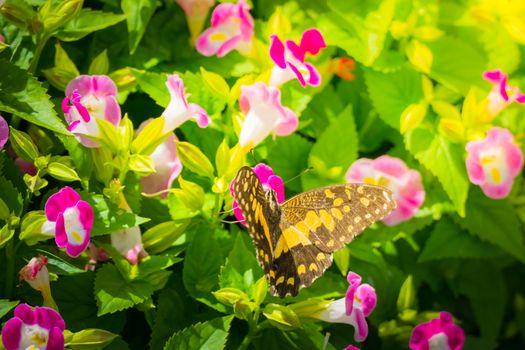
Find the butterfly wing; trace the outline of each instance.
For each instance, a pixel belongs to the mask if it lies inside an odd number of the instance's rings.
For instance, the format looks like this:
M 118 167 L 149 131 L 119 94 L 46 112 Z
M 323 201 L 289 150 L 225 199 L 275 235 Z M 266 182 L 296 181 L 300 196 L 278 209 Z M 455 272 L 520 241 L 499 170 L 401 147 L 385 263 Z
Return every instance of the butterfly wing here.
M 271 235 L 279 229 L 277 224 L 272 225 L 272 222 L 278 222 L 278 219 L 270 221 L 268 219 L 272 215 L 268 210 L 268 205 L 263 188 L 258 178 L 251 168 L 247 167 L 242 167 L 237 174 L 235 180 L 233 187 L 234 198 L 235 198 L 244 215 L 248 230 L 255 246 L 257 259 L 264 271 L 269 281 L 273 281 L 270 274 L 271 269 L 272 255 L 273 248 Z
M 281 208 L 281 221 L 279 226 L 281 233 L 275 245 L 274 254 L 275 264 L 283 267 L 276 271 L 276 279 L 270 291 L 282 297 L 287 294 L 296 295 L 300 288 L 310 286 L 332 263 L 332 252 L 341 248 L 352 241 L 355 236 L 361 232 L 369 225 L 381 219 L 393 210 L 396 206 L 391 193 L 387 188 L 362 184 L 348 184 L 327 187 L 313 190 L 297 195 L 284 203 Z
M 328 253 L 334 252 L 349 243 L 368 226 L 386 216 L 397 206 L 391 191 L 384 187 L 364 184 L 345 184 L 325 187 L 308 191 L 295 196 L 283 203 L 282 208 L 281 222 L 280 226 L 284 237 L 290 243 L 295 241 L 299 238 L 305 236 L 322 251 Z

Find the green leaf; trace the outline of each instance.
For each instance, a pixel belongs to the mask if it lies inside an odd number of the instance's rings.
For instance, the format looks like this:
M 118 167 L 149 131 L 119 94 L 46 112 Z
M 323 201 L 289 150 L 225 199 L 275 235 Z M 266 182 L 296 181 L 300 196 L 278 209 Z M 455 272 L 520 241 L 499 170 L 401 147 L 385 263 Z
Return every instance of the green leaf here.
M 0 196 L 9 209 L 11 213 L 17 215 L 22 207 L 23 200 L 21 195 L 18 191 L 13 185 L 11 181 L 8 180 L 2 176 L 0 176 L 0 186 L 1 190 L 0 192 Z
M 19 239 L 24 241 L 28 245 L 34 245 L 40 241 L 45 240 L 52 238 L 52 236 L 42 234 L 42 225 L 48 220 L 44 212 L 40 210 L 38 211 L 30 211 L 22 218 Z
M 78 175 L 74 169 L 64 164 L 57 162 L 49 162 L 47 169 L 48 173 L 53 177 L 59 180 L 67 182 L 74 181 L 81 181 Z
M 164 350 L 187 350 L 202 349 L 200 350 L 216 349 L 220 350 L 223 349 L 226 343 L 229 332 L 231 321 L 233 320 L 233 316 L 226 316 L 221 318 L 217 318 L 201 323 L 196 324 L 186 328 L 181 331 L 174 334 L 164 346 Z
M 174 332 L 182 328 L 188 321 L 185 308 L 191 307 L 191 303 L 187 305 L 177 291 L 171 288 L 165 288 L 160 294 L 157 311 L 155 315 L 155 319 L 150 342 L 150 349 L 161 349 Z
M 489 242 L 499 247 L 520 261 L 525 263 L 525 247 L 520 222 L 513 206 L 507 199 L 497 200 L 493 200 L 485 196 L 480 189 L 474 188 L 470 193 L 466 208 L 466 217 L 458 223 L 472 234 L 478 236 L 481 240 Z
M 400 118 L 404 110 L 411 104 L 420 102 L 423 97 L 421 75 L 413 70 L 408 68 L 404 68 L 400 70 L 392 73 L 382 73 L 369 69 L 365 70 L 365 74 L 366 84 L 374 107 L 383 121 L 396 130 L 400 130 Z
M 35 78 L 12 63 L 0 58 L 0 111 L 4 111 L 18 116 L 30 122 L 61 134 L 69 134 L 66 128 L 57 116 L 46 90 Z
M 330 35 L 324 35 L 328 45 L 334 45 L 346 50 L 348 54 L 366 66 L 370 66 L 379 56 L 383 49 L 385 40 L 394 12 L 395 1 L 391 0 L 382 1 L 377 8 L 369 9 L 360 9 L 362 13 L 358 14 L 355 7 L 356 3 L 360 7 L 364 7 L 366 2 L 361 3 L 332 0 L 327 3 L 332 11 L 321 15 L 316 19 L 319 29 L 324 33 L 330 33 Z M 374 2 L 372 6 L 374 6 L 379 2 Z
M 68 339 L 65 345 L 68 349 L 77 350 L 95 350 L 100 349 L 110 344 L 110 343 L 119 336 L 108 331 L 101 329 L 85 329 L 78 332 L 71 334 L 71 338 Z
M 94 58 L 89 67 L 88 73 L 91 75 L 104 75 L 108 73 L 109 69 L 109 61 L 107 53 L 107 49 L 104 49 L 101 53 Z
M 92 238 L 94 236 L 108 234 L 122 229 L 131 228 L 139 225 L 148 221 L 149 219 L 141 217 L 118 207 L 101 195 L 91 195 L 89 196 L 83 195 L 83 199 L 90 203 L 94 210 L 95 218 L 91 234 Z
M 292 179 L 301 174 L 301 171 L 306 170 L 308 166 L 308 156 L 313 144 L 297 134 L 293 134 L 289 136 L 277 138 L 270 149 L 267 157 L 269 166 L 285 181 Z M 297 178 L 289 182 L 287 182 L 285 188 L 297 192 L 302 192 L 301 180 Z
M 498 25 L 490 26 L 481 32 L 482 37 L 481 40 L 483 43 L 488 55 L 488 67 L 497 67 L 508 74 L 510 74 L 518 68 L 521 60 L 521 53 L 519 45 L 511 38 L 507 31 L 503 29 L 501 25 L 497 24 Z
M 448 196 L 452 201 L 456 210 L 460 216 L 465 216 L 465 203 L 467 198 L 469 183 L 467 176 L 463 155 L 464 155 L 464 150 L 462 146 L 450 143 L 447 139 L 428 128 L 423 127 L 419 127 L 409 131 L 405 140 L 407 148 L 414 157 L 426 167 L 433 175 L 437 177 Z
M 55 66 L 51 68 L 42 70 L 48 81 L 56 88 L 62 91 L 66 89 L 68 83 L 80 74 L 75 64 L 69 57 L 67 53 L 61 46 L 58 41 L 55 45 Z
M 475 237 L 464 231 L 452 222 L 446 217 L 437 223 L 432 231 L 417 262 L 424 262 L 443 259 L 454 259 L 461 258 L 465 259 L 486 258 L 493 258 L 501 256 L 503 252 L 497 247 L 491 244 L 481 241 Z
M 311 173 L 307 173 L 302 177 L 304 189 L 306 189 L 344 182 L 344 177 L 345 173 L 352 162 L 357 159 L 358 141 L 356 129 L 353 115 L 352 106 L 348 105 L 332 123 L 325 130 L 313 146 L 309 155 L 308 161 L 309 165 L 313 167 L 317 174 L 317 178 Z
M 155 165 L 152 159 L 149 155 L 133 154 L 129 158 L 128 165 L 130 170 L 134 172 L 140 176 L 146 176 L 151 174 L 155 172 Z
M 230 89 L 227 83 L 222 76 L 212 72 L 208 71 L 201 66 L 200 70 L 203 80 L 207 87 L 209 89 L 218 97 L 227 101 L 230 93 Z
M 27 161 L 34 161 L 39 155 L 38 149 L 28 134 L 22 131 L 19 131 L 10 126 L 10 140 L 13 147 L 17 155 L 21 158 Z
M 197 231 L 187 250 L 184 262 L 183 279 L 185 287 L 190 294 L 195 297 L 205 296 L 214 289 L 217 284 L 221 265 L 223 264 L 223 259 L 220 253 L 220 249 L 219 244 L 211 233 L 209 228 L 203 226 Z
M 4 316 L 12 309 L 19 304 L 19 301 L 10 301 L 6 299 L 0 299 L 0 319 Z
M 122 0 L 121 7 L 126 17 L 129 36 L 129 50 L 130 54 L 134 53 L 140 42 L 150 19 L 154 12 L 157 5 L 157 0 Z
M 151 296 L 154 290 L 150 284 L 141 280 L 126 281 L 122 276 L 114 265 L 110 264 L 106 264 L 102 268 L 98 269 L 95 281 L 94 293 L 97 302 L 98 310 L 97 316 L 101 316 L 108 313 L 112 313 L 126 309 L 143 302 Z
M 482 72 L 488 68 L 486 58 L 481 55 L 479 50 L 477 50 L 468 43 L 459 39 L 447 36 L 443 36 L 437 40 L 427 43 L 433 54 L 433 60 L 430 73 L 431 77 L 452 90 L 463 94 L 467 93 L 472 85 L 483 88 L 483 80 L 481 77 Z
M 91 33 L 114 25 L 122 21 L 127 17 L 123 14 L 116 14 L 107 12 L 92 10 L 89 8 L 83 8 L 79 13 L 62 28 L 59 31 L 55 36 L 62 41 L 66 41 L 66 42 L 78 40 Z
M 181 161 L 184 167 L 186 167 L 193 172 L 200 175 L 213 179 L 214 177 L 214 170 L 213 166 L 209 160 L 203 152 L 197 147 L 191 143 L 182 141 L 178 141 L 176 144 L 177 154 Z
M 212 90 L 208 86 L 205 82 L 202 75 L 190 72 L 186 72 L 179 75 L 183 79 L 186 92 L 189 94 L 188 101 L 199 105 L 211 115 L 215 114 L 220 115 L 226 105 L 226 100 L 224 98 L 220 97 Z
M 143 91 L 155 101 L 159 106 L 163 107 L 167 107 L 170 101 L 170 95 L 168 90 L 166 86 L 167 76 L 166 74 L 163 74 L 140 70 L 136 69 L 131 70 L 137 81 L 139 88 Z
M 252 297 L 255 282 L 264 275 L 261 268 L 259 265 L 253 252 L 253 244 L 247 245 L 245 241 L 251 240 L 247 232 L 242 231 L 238 233 L 234 243 L 234 245 L 226 261 L 226 263 L 221 269 L 219 280 L 219 284 L 221 288 L 231 287 L 240 289 Z M 242 237 L 246 235 L 246 239 Z
M 174 244 L 184 233 L 190 222 L 186 220 L 181 222 L 169 221 L 163 222 L 147 230 L 142 236 L 142 240 L 145 250 L 151 254 L 155 254 L 164 251 L 174 245 Z

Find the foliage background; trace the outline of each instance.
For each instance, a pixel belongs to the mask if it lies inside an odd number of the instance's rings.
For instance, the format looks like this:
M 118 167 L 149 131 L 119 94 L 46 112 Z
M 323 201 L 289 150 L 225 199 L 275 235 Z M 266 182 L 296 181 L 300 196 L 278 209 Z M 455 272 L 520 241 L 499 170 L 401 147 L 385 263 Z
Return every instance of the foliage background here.
M 252 335 L 253 324 L 217 300 L 212 293 L 222 287 L 238 287 L 254 299 L 255 283 L 263 274 L 256 262 L 249 236 L 236 225 L 222 224 L 217 210 L 229 208 L 229 192 L 212 191 L 220 176 L 221 158 L 216 156 L 222 142 L 233 148 L 239 127 L 238 86 L 262 78 L 272 66 L 267 53 L 269 36 L 274 33 L 297 39 L 305 28 L 319 27 L 330 47 L 312 59 L 322 74 L 322 86 L 304 89 L 294 81 L 282 86 L 282 102 L 300 115 L 299 131 L 290 136 L 265 140 L 245 162 L 265 161 L 286 181 L 311 166 L 314 170 L 286 184 L 287 197 L 307 189 L 342 182 L 347 166 L 360 157 L 374 158 L 385 153 L 398 157 L 422 173 L 427 196 L 423 207 L 411 221 L 392 227 L 377 225 L 366 230 L 356 241 L 336 254 L 335 265 L 309 289 L 302 290 L 298 297 L 281 300 L 267 296 L 255 313 L 273 303 L 283 305 L 312 298 L 333 298 L 342 296 L 346 289 L 345 274 L 350 269 L 362 275 L 378 292 L 378 307 L 369 319 L 370 333 L 363 349 L 406 349 L 412 327 L 440 310 L 451 311 L 467 335 L 466 349 L 523 349 L 525 342 L 525 246 L 522 239 L 525 216 L 525 189 L 522 175 L 517 178 L 509 198 L 492 201 L 468 181 L 465 165 L 465 143 L 471 130 L 497 125 L 509 128 L 520 142 L 525 131 L 522 105 L 509 106 L 495 119 L 482 125 L 466 125 L 470 107 L 465 96 L 487 96 L 491 86 L 481 78 L 483 70 L 499 68 L 510 74 L 518 87 L 524 80 L 525 7 L 518 1 L 423 1 L 409 0 L 359 1 L 252 1 L 258 56 L 251 60 L 233 52 L 222 58 L 202 57 L 190 45 L 183 10 L 173 1 L 96 0 L 84 3 L 82 9 L 43 40 L 32 17 L 17 23 L 4 12 L 0 25 L 9 45 L 0 52 L 0 108 L 14 128 L 26 131 L 37 145 L 39 155 L 69 155 L 68 162 L 82 180 L 71 183 L 96 209 L 98 225 L 92 237 L 101 243 L 114 230 L 140 224 L 146 249 L 153 257 L 136 269 L 117 257 L 92 272 L 82 271 L 85 260 L 72 260 L 48 241 L 32 244 L 19 235 L 28 230 L 31 212 L 42 209 L 46 199 L 65 183 L 47 175 L 48 185 L 32 193 L 5 151 L 0 154 L 0 196 L 10 209 L 10 231 L 2 229 L 0 262 L 3 299 L 41 305 L 41 297 L 23 283 L 12 288 L 14 273 L 39 251 L 50 257 L 53 295 L 70 331 L 96 327 L 121 335 L 105 349 L 161 349 L 168 340 L 168 349 L 191 348 L 207 340 L 209 348 L 237 348 L 248 333 L 254 348 L 321 348 L 326 334 L 330 333 L 328 348 L 343 348 L 352 340 L 351 326 L 304 322 L 301 327 L 286 327 L 280 322 L 267 323 Z M 170 99 L 164 85 L 167 73 L 180 73 L 192 101 L 207 109 L 214 123 L 204 131 L 188 122 L 175 131 L 179 139 L 197 146 L 213 165 L 215 173 L 207 177 L 185 166 L 181 177 L 198 186 L 197 202 L 186 202 L 174 194 L 163 200 L 141 196 L 136 175 L 130 172 L 125 179 L 125 195 L 135 215 L 120 213 L 108 194 L 109 182 L 97 170 L 93 171 L 92 156 L 67 134 L 59 106 L 67 82 L 80 74 L 109 74 L 118 85 L 120 105 L 136 127 L 147 118 L 159 116 Z M 357 61 L 354 80 L 339 79 L 329 68 L 332 57 L 351 56 Z M 427 107 L 426 116 L 419 126 L 401 118 L 409 105 L 422 103 Z M 464 131 L 459 138 L 441 127 L 442 120 L 457 115 Z M 16 2 L 27 10 L 39 8 L 44 1 L 20 0 Z M 9 318 L 7 301 L 0 303 L 3 322 Z M 213 82 L 207 72 L 217 73 L 227 84 Z M 440 110 L 438 100 L 453 110 Z M 159 231 L 169 237 L 158 241 Z

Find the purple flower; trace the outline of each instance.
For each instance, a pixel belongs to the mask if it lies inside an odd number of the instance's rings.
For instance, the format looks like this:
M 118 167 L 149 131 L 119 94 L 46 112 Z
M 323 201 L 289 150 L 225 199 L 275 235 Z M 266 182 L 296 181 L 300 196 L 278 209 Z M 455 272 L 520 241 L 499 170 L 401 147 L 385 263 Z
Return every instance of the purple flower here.
M 451 314 L 447 312 L 440 312 L 439 318 L 433 319 L 431 321 L 417 325 L 413 330 L 410 341 L 410 350 L 461 350 L 464 343 L 464 333 L 461 328 L 453 323 L 453 319 Z
M 61 248 L 66 248 L 66 253 L 72 257 L 76 257 L 84 251 L 89 243 L 90 239 L 90 234 L 94 219 L 94 215 L 93 210 L 90 204 L 80 199 L 80 195 L 71 188 L 66 186 L 56 193 L 49 197 L 45 205 L 45 213 L 48 221 L 44 225 L 43 230 L 47 232 L 54 232 L 57 246 Z
M 176 74 L 168 76 L 166 84 L 171 97 L 170 101 L 163 114 L 165 121 L 163 130 L 163 134 L 172 131 L 190 118 L 195 118 L 199 127 L 203 128 L 208 126 L 211 121 L 207 113 L 203 108 L 196 104 L 187 102 L 184 90 L 184 84 L 181 78 Z
M 116 99 L 117 92 L 117 88 L 113 81 L 107 76 L 101 75 L 80 75 L 69 83 L 65 92 L 66 96 L 62 103 L 62 110 L 69 125 L 68 130 L 75 134 L 80 143 L 87 147 L 92 148 L 99 147 L 98 143 L 85 136 L 99 137 L 99 128 L 96 119 L 103 119 L 108 121 L 117 127 L 121 119 L 121 112 L 120 107 Z
M 279 89 L 274 87 L 268 87 L 263 82 L 259 82 L 248 86 L 241 86 L 240 107 L 245 116 L 241 131 L 239 138 L 239 143 L 243 149 L 249 149 L 254 147 L 261 142 L 271 133 L 281 136 L 285 136 L 290 134 L 296 130 L 298 125 L 298 117 L 293 111 L 281 105 L 281 94 Z
M 59 313 L 52 309 L 47 307 L 37 307 L 33 310 L 28 304 L 19 304 L 14 311 L 14 317 L 7 321 L 2 331 L 2 341 L 6 350 L 38 349 L 47 350 L 64 350 L 64 339 L 63 332 L 65 328 L 65 323 Z
M 284 44 L 276 35 L 271 35 L 270 56 L 277 66 L 273 68 L 270 80 L 270 85 L 275 86 L 280 85 L 291 79 L 295 76 L 303 87 L 307 85 L 316 86 L 320 85 L 320 76 L 314 66 L 304 61 L 307 53 L 314 55 L 327 46 L 322 35 L 319 30 L 314 27 L 303 32 L 299 45 L 290 40 L 286 40 Z
M 223 3 L 217 6 L 212 13 L 211 22 L 211 27 L 204 31 L 197 40 L 196 45 L 196 50 L 205 56 L 210 56 L 217 55 L 217 57 L 222 57 L 231 51 L 235 49 L 246 55 L 250 54 L 252 48 L 253 26 L 254 28 L 253 19 L 248 9 L 250 9 L 245 0 L 239 0 L 237 4 L 229 3 Z
M 271 167 L 263 163 L 259 163 L 254 167 L 252 168 L 255 173 L 259 179 L 265 191 L 271 189 L 275 191 L 278 202 L 280 203 L 284 202 L 285 197 L 284 190 L 284 185 L 281 177 L 275 175 Z M 241 209 L 238 206 L 237 200 L 234 198 L 232 205 L 232 208 L 235 216 L 242 224 L 246 226 L 245 219 Z M 230 191 L 233 197 L 234 193 L 233 188 L 234 182 L 233 180 L 230 185 Z
M 523 93 L 516 87 L 511 86 L 507 84 L 508 76 L 498 69 L 491 71 L 487 71 L 483 73 L 483 78 L 487 80 L 493 84 L 493 88 L 489 94 L 488 99 L 488 110 L 492 115 L 496 115 L 508 105 L 514 101 L 522 104 L 525 103 L 525 94 Z
M 470 141 L 466 146 L 467 154 L 466 165 L 469 178 L 472 183 L 480 186 L 486 196 L 495 199 L 500 199 L 506 197 L 509 193 L 512 187 L 514 179 L 521 171 L 524 162 L 522 150 L 514 143 L 514 139 L 512 133 L 508 130 L 503 128 L 495 127 L 488 131 L 486 138 L 484 140 Z
M 414 216 L 424 201 L 425 193 L 422 183 L 421 176 L 417 170 L 409 169 L 401 159 L 384 155 L 374 160 L 363 158 L 359 159 L 352 164 L 346 173 L 345 177 L 348 182 L 360 182 L 387 187 L 394 193 L 394 198 L 397 204 L 397 208 L 382 221 L 388 225 L 394 225 L 407 220 Z
M 3 149 L 4 145 L 7 143 L 9 136 L 9 127 L 5 119 L 0 115 L 0 150 Z

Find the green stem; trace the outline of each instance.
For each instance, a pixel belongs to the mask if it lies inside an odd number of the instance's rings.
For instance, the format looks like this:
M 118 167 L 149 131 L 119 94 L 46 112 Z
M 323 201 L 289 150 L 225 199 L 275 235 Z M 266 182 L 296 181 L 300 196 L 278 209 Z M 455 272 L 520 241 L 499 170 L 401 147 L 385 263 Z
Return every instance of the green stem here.
M 45 35 L 42 36 L 37 38 L 37 44 L 34 55 L 28 70 L 29 72 L 30 73 L 34 75 L 39 62 L 42 51 L 49 38 L 49 36 Z

